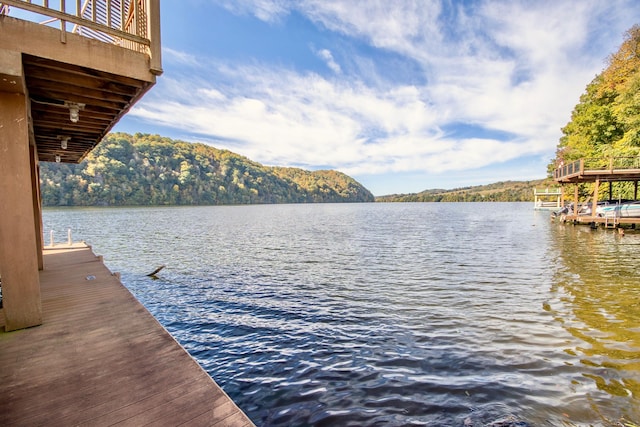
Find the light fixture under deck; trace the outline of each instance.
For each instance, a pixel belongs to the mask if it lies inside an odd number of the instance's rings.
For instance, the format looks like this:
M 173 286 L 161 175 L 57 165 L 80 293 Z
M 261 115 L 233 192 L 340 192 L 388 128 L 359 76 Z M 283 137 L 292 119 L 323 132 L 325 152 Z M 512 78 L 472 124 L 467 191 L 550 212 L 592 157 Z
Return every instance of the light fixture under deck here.
M 64 106 L 68 108 L 69 108 L 70 117 L 70 121 L 76 124 L 79 120 L 79 112 L 84 109 L 85 105 L 84 103 L 78 103 L 67 101 L 66 100 Z

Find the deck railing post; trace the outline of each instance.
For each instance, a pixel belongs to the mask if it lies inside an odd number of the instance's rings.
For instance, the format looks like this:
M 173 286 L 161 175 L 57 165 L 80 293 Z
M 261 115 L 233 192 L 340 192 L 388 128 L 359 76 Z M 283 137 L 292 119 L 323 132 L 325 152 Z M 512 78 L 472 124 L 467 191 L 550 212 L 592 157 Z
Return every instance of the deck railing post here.
M 112 7 L 111 0 L 107 0 L 106 7 L 106 25 L 110 28 L 112 28 Z
M 162 74 L 161 47 L 161 32 L 160 7 L 159 0 L 146 0 L 147 30 L 147 36 L 150 42 L 149 50 L 150 60 L 150 69 L 153 74 L 158 75 Z
M 140 17 L 140 4 L 139 0 L 132 0 L 133 6 L 133 14 L 132 27 L 131 32 L 137 35 L 141 35 L 140 25 L 139 21 Z
M 120 29 L 121 31 L 125 31 L 126 25 L 126 11 L 125 2 L 124 0 L 120 0 Z
M 67 41 L 66 32 L 66 21 L 64 20 L 60 20 L 61 38 L 61 43 L 65 43 L 65 45 Z M 60 2 L 60 12 L 64 14 L 66 11 L 65 2 L 66 1 L 62 0 Z

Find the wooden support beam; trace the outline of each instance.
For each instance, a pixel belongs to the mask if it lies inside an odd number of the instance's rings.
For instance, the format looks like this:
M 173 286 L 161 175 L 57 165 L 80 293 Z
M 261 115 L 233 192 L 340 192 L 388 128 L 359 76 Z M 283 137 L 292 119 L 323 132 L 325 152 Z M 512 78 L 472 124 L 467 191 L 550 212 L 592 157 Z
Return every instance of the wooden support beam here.
M 0 126 L 2 133 L 0 140 L 0 193 L 2 200 L 0 207 L 0 273 L 2 277 L 3 310 L 5 317 L 5 330 L 9 331 L 38 325 L 42 323 L 42 313 L 40 291 L 38 249 L 35 227 L 36 217 L 34 210 L 33 176 L 29 139 L 28 112 L 28 99 L 24 93 L 0 92 Z
M 34 223 L 36 239 L 38 268 L 40 270 L 44 270 L 43 252 L 44 246 L 43 237 L 42 208 L 40 190 L 40 176 L 39 165 L 37 155 L 37 151 L 34 141 L 30 141 L 29 151 L 30 153 L 31 180 L 32 188 L 32 201 L 34 216 Z
M 600 180 L 596 179 L 594 186 L 594 188 L 592 204 L 591 216 L 594 217 L 596 216 L 597 205 L 598 201 Z

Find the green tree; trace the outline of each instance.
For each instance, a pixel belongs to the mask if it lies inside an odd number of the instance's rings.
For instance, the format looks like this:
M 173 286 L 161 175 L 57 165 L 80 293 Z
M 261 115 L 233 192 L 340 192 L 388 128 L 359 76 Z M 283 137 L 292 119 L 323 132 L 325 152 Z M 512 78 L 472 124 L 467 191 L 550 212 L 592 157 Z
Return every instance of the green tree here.
M 156 135 L 115 133 L 109 135 L 78 165 L 47 163 L 41 164 L 41 192 L 45 206 L 75 205 L 141 205 L 275 203 L 373 201 L 372 194 L 349 176 L 333 171 L 304 171 L 300 169 L 266 167 L 234 153 L 205 145 L 176 141 Z
M 608 67 L 589 84 L 572 113 L 571 120 L 562 130 L 563 134 L 558 145 L 555 158 L 549 166 L 550 171 L 562 162 L 566 163 L 582 158 L 599 158 L 606 162 L 608 157 L 617 156 L 638 156 L 640 143 L 640 26 L 634 25 L 626 34 L 623 42 L 617 52 L 608 57 Z

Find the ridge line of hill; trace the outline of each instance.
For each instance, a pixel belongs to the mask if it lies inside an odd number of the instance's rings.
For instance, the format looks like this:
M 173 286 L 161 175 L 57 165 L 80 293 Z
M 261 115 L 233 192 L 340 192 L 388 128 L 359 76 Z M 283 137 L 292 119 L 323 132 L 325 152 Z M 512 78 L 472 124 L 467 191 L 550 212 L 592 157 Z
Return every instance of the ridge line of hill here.
M 554 188 L 558 186 L 552 179 L 547 178 L 543 179 L 526 181 L 502 181 L 490 184 L 457 188 L 448 190 L 444 189 L 429 189 L 418 193 L 394 194 L 374 197 L 376 202 L 526 202 L 533 201 L 533 194 L 535 189 Z
M 309 171 L 297 168 L 264 166 L 243 156 L 200 143 L 192 143 L 175 140 L 157 135 L 114 133 L 108 135 L 80 164 L 54 163 L 42 163 L 40 169 L 41 193 L 44 206 L 139 206 L 162 205 L 202 205 L 351 202 L 374 202 L 374 197 L 370 191 L 348 175 L 334 170 Z

